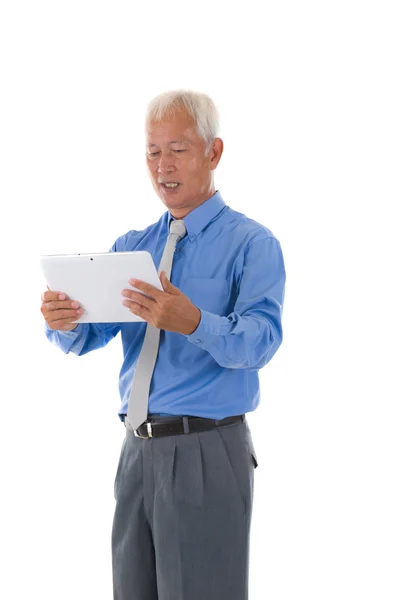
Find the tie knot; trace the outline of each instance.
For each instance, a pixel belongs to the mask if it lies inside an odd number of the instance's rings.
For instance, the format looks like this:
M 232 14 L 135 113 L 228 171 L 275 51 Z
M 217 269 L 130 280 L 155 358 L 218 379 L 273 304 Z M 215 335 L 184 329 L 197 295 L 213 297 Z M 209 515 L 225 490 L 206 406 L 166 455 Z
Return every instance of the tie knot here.
M 187 230 L 183 220 L 171 220 L 170 227 L 170 233 L 173 233 L 178 235 L 178 239 L 182 239 L 186 234 Z

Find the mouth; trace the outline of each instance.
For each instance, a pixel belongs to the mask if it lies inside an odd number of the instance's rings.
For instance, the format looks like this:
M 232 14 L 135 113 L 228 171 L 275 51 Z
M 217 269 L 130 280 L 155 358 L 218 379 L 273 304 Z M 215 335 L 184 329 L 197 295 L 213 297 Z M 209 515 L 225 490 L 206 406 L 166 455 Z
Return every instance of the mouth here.
M 161 183 L 161 187 L 164 191 L 168 193 L 175 192 L 180 188 L 181 183 L 179 182 L 163 182 L 165 183 Z

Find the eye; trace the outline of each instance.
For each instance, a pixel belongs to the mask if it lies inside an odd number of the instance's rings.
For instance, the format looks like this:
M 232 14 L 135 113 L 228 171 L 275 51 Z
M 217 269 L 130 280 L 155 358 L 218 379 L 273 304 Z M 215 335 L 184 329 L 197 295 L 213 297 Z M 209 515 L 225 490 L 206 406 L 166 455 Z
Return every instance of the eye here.
M 158 155 L 160 153 L 158 152 L 154 152 L 152 153 L 148 153 L 148 156 L 153 157 Z
M 185 150 L 174 150 L 174 151 L 179 153 L 187 151 Z

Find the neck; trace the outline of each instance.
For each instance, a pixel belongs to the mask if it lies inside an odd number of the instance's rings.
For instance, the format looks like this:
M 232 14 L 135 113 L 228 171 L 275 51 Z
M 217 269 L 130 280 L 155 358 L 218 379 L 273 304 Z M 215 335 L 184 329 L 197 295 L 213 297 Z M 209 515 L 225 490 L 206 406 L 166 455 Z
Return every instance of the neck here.
M 211 185 L 207 193 L 203 194 L 199 197 L 197 197 L 196 201 L 193 201 L 193 205 L 179 208 L 174 208 L 169 210 L 172 216 L 176 219 L 182 219 L 186 216 L 196 208 L 202 204 L 214 195 L 216 191 L 214 185 Z

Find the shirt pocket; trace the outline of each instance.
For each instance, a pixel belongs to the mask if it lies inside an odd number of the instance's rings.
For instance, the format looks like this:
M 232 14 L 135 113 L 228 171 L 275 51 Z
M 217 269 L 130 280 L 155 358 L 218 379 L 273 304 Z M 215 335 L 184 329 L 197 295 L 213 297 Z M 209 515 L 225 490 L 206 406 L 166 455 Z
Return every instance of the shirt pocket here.
M 188 283 L 188 295 L 191 300 L 197 307 L 221 316 L 224 316 L 228 306 L 230 294 L 229 289 L 229 283 L 227 279 L 217 278 L 189 278 Z

